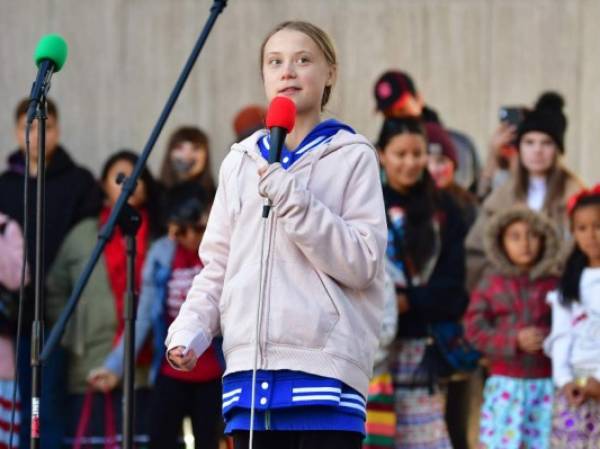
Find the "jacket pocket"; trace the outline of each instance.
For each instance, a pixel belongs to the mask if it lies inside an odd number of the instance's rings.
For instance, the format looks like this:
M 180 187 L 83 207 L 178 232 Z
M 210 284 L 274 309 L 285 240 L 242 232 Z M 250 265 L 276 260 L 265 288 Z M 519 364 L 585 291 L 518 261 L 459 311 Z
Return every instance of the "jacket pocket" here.
M 324 348 L 329 336 L 339 319 L 339 312 L 331 296 L 316 271 L 306 264 L 297 264 L 275 259 L 270 283 L 268 309 L 268 343 L 316 349 Z
M 260 268 L 260 262 L 253 262 L 243 266 L 230 278 L 225 282 L 219 305 L 221 316 L 221 323 L 223 339 L 223 351 L 226 353 L 235 347 L 252 343 L 254 336 L 256 321 L 256 312 L 258 304 Z

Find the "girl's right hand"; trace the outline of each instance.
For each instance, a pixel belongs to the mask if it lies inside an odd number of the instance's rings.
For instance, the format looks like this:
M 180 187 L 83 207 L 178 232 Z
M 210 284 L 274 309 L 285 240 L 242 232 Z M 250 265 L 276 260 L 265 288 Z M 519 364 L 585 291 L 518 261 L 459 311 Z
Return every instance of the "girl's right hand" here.
M 516 137 L 517 133 L 516 127 L 505 122 L 501 122 L 498 127 L 495 131 L 490 141 L 490 146 L 492 150 L 492 155 L 497 158 L 500 157 L 505 156 L 503 153 L 504 149 L 511 147 Z
M 586 397 L 584 391 L 576 382 L 572 381 L 567 384 L 563 387 L 562 391 L 568 402 L 572 406 L 577 407 L 581 405 L 585 401 Z
M 167 357 L 171 364 L 175 367 L 181 370 L 186 371 L 191 371 L 195 367 L 198 357 L 195 353 L 193 348 L 186 352 L 186 348 L 183 346 L 178 346 L 168 351 Z

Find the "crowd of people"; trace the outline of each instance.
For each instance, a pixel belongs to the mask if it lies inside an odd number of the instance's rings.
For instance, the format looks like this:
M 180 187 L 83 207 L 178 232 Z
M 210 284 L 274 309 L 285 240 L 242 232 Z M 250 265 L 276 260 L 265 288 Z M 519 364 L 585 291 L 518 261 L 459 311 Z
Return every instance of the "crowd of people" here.
M 286 22 L 269 34 L 261 47 L 262 75 L 268 100 L 281 93 L 295 99 L 298 110 L 296 129 L 287 141 L 281 166 L 266 167 L 270 141 L 263 125 L 265 109 L 254 105 L 243 109 L 233 120 L 237 143 L 222 165 L 218 183 L 212 175 L 210 137 L 197 126 L 180 126 L 169 137 L 158 179 L 145 169 L 128 203 L 140 213 L 134 286 L 139 293 L 135 340 L 136 447 L 173 448 L 183 445 L 182 421 L 189 416 L 197 448 L 241 447 L 249 431 L 337 431 L 306 439 L 257 441 L 258 447 L 350 447 L 412 449 L 497 449 L 596 448 L 600 443 L 600 184 L 589 190 L 564 164 L 567 119 L 561 95 L 546 91 L 516 122 L 500 121 L 490 143 L 484 167 L 479 171 L 472 142 L 463 132 L 448 129 L 408 73 L 391 69 L 374 82 L 374 96 L 382 121 L 380 133 L 371 143 L 343 122 L 319 118 L 335 83 L 336 55 L 325 32 L 305 22 Z M 41 436 L 44 448 L 115 447 L 121 440 L 124 308 L 127 280 L 125 240 L 118 228 L 107 244 L 60 343 L 42 369 Z M 25 117 L 29 101 L 23 99 L 15 109 L 16 148 L 0 178 L 0 448 L 29 447 L 31 383 L 30 352 L 35 256 L 35 196 L 30 194 L 26 240 L 23 236 L 23 185 L 34 191 L 38 167 L 36 125 L 31 130 L 29 164 L 25 164 Z M 47 330 L 56 322 L 120 193 L 119 177 L 130 175 L 138 158 L 135 151 L 121 148 L 107 159 L 97 180 L 60 145 L 59 111 L 49 99 L 46 138 L 46 245 L 42 264 L 47 275 L 44 311 Z M 263 286 L 260 210 L 264 196 L 273 202 L 277 239 L 268 245 L 278 266 L 266 283 L 278 290 L 266 313 L 264 342 L 256 356 L 248 344 L 262 335 L 255 318 Z M 24 284 L 23 327 L 17 335 L 18 289 Z M 256 391 L 271 389 L 255 412 L 249 408 Z M 12 406 L 17 410 L 11 447 L 9 440 Z M 264 362 L 253 372 L 250 366 L 255 356 Z M 300 394 L 327 391 L 329 396 Z

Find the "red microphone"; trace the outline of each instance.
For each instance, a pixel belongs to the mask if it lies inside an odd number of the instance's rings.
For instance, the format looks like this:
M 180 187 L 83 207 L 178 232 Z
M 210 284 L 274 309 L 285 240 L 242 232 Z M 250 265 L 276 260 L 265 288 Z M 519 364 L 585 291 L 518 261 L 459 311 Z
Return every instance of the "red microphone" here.
M 295 124 L 296 110 L 295 103 L 287 97 L 281 96 L 277 96 L 270 103 L 266 116 L 266 126 L 270 132 L 270 139 L 269 156 L 268 160 L 269 164 L 280 162 L 283 146 L 287 133 L 291 132 Z M 267 202 L 263 207 L 262 217 L 266 219 L 270 213 L 271 203 Z
M 287 97 L 281 96 L 277 96 L 270 103 L 266 116 L 266 126 L 270 131 L 270 146 L 268 163 L 272 164 L 276 162 L 280 162 L 283 145 L 287 133 L 291 132 L 295 124 L 296 110 L 295 103 Z

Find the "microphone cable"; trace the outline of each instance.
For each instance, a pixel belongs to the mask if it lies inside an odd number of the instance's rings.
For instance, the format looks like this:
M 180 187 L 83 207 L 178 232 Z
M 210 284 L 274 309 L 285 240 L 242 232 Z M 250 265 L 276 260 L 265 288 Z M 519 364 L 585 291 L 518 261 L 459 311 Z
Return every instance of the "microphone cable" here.
M 21 338 L 23 323 L 23 316 L 25 293 L 25 284 L 28 256 L 28 227 L 29 195 L 30 141 L 29 137 L 31 124 L 27 124 L 25 134 L 25 162 L 23 187 L 24 191 L 23 218 L 23 227 L 22 231 L 23 237 L 23 249 L 21 273 L 21 277 L 19 291 L 19 301 L 17 317 L 17 328 L 15 348 L 14 373 L 14 379 L 12 397 L 9 440 L 9 449 L 13 449 L 13 444 L 16 412 L 17 390 L 19 383 L 19 364 L 21 348 Z M 20 418 L 20 425 L 23 425 L 23 415 Z M 20 398 L 21 404 L 26 398 Z
M 253 449 L 255 411 L 256 391 L 256 379 L 258 363 L 260 340 L 260 330 L 262 323 L 262 315 L 265 291 L 271 248 L 271 240 L 273 232 L 273 224 L 274 218 L 270 219 L 263 214 L 262 227 L 262 235 L 261 242 L 259 278 L 259 284 L 258 301 L 256 317 L 254 357 L 252 374 L 251 397 L 250 422 L 249 433 L 249 449 Z M 271 231 L 269 234 L 269 241 L 266 252 L 266 262 L 265 259 L 265 243 L 267 235 L 267 224 L 270 222 Z

